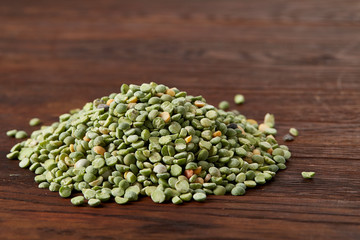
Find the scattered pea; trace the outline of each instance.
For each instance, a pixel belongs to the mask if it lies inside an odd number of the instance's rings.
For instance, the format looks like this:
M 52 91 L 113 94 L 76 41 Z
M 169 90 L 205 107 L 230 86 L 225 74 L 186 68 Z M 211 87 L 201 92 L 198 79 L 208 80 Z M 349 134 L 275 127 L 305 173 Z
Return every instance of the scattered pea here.
M 228 101 L 222 101 L 220 102 L 218 107 L 220 108 L 218 109 L 225 110 L 229 109 L 230 105 Z
M 295 128 L 291 128 L 290 127 L 289 132 L 291 135 L 296 137 L 297 135 L 298 137 L 298 133 L 299 134 L 297 129 Z
M 301 173 L 303 178 L 308 179 L 310 179 L 314 177 L 315 176 L 315 172 L 303 172 Z
M 15 137 L 15 136 L 17 132 L 17 130 L 15 129 L 11 130 L 10 130 L 6 132 L 6 135 L 9 137 Z
M 41 122 L 39 118 L 34 118 L 30 120 L 29 123 L 30 126 L 36 126 L 40 124 Z
M 284 141 L 293 141 L 294 139 L 294 137 L 290 134 L 285 134 L 283 138 Z
M 25 131 L 21 130 L 19 131 L 17 131 L 15 135 L 15 137 L 16 139 L 20 139 L 27 138 L 28 135 Z
M 245 101 L 245 99 L 243 95 L 241 94 L 237 94 L 236 96 L 235 94 L 234 101 L 236 104 L 243 104 Z

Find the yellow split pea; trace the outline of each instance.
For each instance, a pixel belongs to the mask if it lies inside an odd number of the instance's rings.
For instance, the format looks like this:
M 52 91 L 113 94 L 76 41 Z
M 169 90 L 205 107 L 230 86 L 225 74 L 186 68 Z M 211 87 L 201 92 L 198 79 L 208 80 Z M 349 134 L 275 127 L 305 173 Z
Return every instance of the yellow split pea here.
M 163 112 L 158 115 L 167 123 L 170 121 L 170 114 L 167 112 Z
M 113 99 L 109 99 L 106 104 L 106 105 L 110 106 L 110 104 L 115 100 Z
M 102 155 L 104 155 L 105 151 L 105 149 L 103 147 L 99 146 L 95 146 L 93 149 L 95 153 Z
M 173 97 L 175 96 L 175 91 L 172 89 L 167 89 L 166 94 L 167 94 Z

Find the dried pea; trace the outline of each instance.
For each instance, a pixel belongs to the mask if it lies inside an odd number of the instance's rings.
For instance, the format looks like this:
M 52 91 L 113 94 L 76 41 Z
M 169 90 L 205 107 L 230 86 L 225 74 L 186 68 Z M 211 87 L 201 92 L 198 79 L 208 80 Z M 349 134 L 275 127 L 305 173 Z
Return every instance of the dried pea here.
M 220 185 L 218 185 L 213 191 L 214 195 L 225 195 L 226 191 L 225 187 Z
M 74 206 L 78 206 L 84 204 L 84 197 L 82 196 L 75 196 L 77 197 L 73 197 L 71 200 L 71 202 Z
M 297 135 L 298 137 L 298 133 L 299 134 L 297 129 L 295 128 L 291 128 L 290 127 L 289 132 L 291 135 L 296 137 Z
M 228 101 L 222 101 L 220 102 L 218 108 L 219 106 L 219 109 L 225 110 L 229 109 L 230 105 Z
M 172 203 L 177 205 L 183 203 L 183 202 L 179 196 L 176 196 L 172 198 Z
M 88 201 L 88 205 L 92 207 L 96 207 L 100 205 L 101 203 L 102 202 L 98 199 L 91 199 Z
M 286 141 L 293 141 L 294 139 L 294 137 L 290 134 L 286 134 L 283 136 L 283 140 Z
M 158 190 L 153 191 L 151 195 L 151 199 L 156 203 L 161 203 L 165 201 L 165 195 L 163 191 L 156 189 Z
M 29 125 L 32 126 L 36 126 L 40 124 L 41 122 L 39 118 L 33 118 L 29 121 Z
M 129 200 L 126 198 L 121 197 L 117 196 L 115 198 L 115 202 L 118 204 L 122 205 L 128 203 Z
M 7 136 L 10 137 L 15 137 L 15 136 L 17 132 L 17 130 L 15 129 L 11 130 L 8 130 L 6 133 Z
M 237 104 L 243 104 L 245 102 L 245 98 L 242 94 L 238 94 L 234 96 L 234 102 Z
M 314 177 L 315 176 L 315 172 L 302 172 L 301 174 L 303 178 L 308 179 L 310 179 Z
M 292 155 L 285 145 L 279 145 L 273 136 L 277 133 L 273 114 L 265 114 L 264 123 L 259 125 L 254 119 L 247 119 L 237 111 L 225 112 L 230 104 L 226 101 L 221 102 L 218 109 L 206 103 L 202 96 L 191 96 L 175 88 L 169 88 L 164 85 L 153 83 L 145 83 L 139 86 L 134 84 L 123 84 L 120 89 L 120 93 L 114 93 L 88 103 L 81 109 L 76 109 L 60 116 L 58 122 L 34 131 L 29 139 L 15 145 L 6 157 L 13 159 L 19 158 L 19 167 L 28 168 L 38 174 L 35 178 L 40 188 L 47 188 L 51 191 L 59 191 L 59 196 L 68 197 L 74 192 L 81 191 L 83 195 L 70 199 L 74 205 L 81 205 L 87 198 L 89 206 L 97 206 L 113 197 L 118 204 L 124 204 L 130 201 L 136 201 L 140 195 L 150 196 L 154 202 L 162 203 L 171 200 L 175 205 L 192 200 L 203 202 L 208 194 L 222 195 L 229 193 L 236 196 L 245 194 L 246 187 L 254 187 L 271 179 L 279 169 L 286 169 L 285 163 Z M 6 135 L 25 139 L 28 135 L 23 131 L 11 130 Z M 236 104 L 244 103 L 243 95 L 237 95 L 233 97 Z M 32 119 L 28 124 L 33 125 L 40 124 L 40 120 Z
M 175 187 L 178 192 L 183 193 L 187 193 L 189 190 L 189 184 L 187 180 L 180 180 L 176 182 Z
M 64 185 L 66 186 L 61 186 L 59 190 L 59 195 L 64 198 L 66 198 L 70 196 L 72 191 L 72 189 L 68 186 Z
M 233 189 L 232 187 L 231 193 L 232 195 L 237 196 L 244 195 L 245 193 L 245 189 L 241 187 L 237 186 L 236 185 Z
M 206 200 L 206 194 L 199 192 L 196 193 L 192 196 L 195 201 L 202 202 Z
M 20 139 L 27 138 L 28 135 L 25 131 L 21 130 L 19 131 L 17 131 L 15 135 L 15 137 L 16 139 Z
M 179 196 L 182 201 L 190 201 L 192 198 L 192 193 L 188 192 L 190 193 L 186 193 L 182 194 Z

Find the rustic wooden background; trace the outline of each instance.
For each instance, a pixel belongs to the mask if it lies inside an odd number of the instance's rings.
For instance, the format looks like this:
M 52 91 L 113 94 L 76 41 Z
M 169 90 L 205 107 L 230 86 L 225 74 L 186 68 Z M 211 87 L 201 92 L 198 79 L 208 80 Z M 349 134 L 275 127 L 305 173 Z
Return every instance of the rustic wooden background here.
M 360 13 L 359 1 L 349 0 L 303 1 L 257 1 L 235 0 L 179 1 L 117 0 L 89 1 L 21 1 L 2 0 L 0 7 L 0 239 L 70 239 L 279 239 L 360 239 Z M 17 161 L 6 160 L 5 155 L 16 140 L 7 138 L 4 133 L 11 128 L 25 129 L 29 132 L 35 129 L 28 126 L 28 119 L 39 116 L 47 125 L 56 120 L 57 116 L 92 99 L 118 91 L 121 83 L 140 83 L 152 81 L 178 87 L 194 95 L 203 95 L 213 105 L 224 99 L 231 101 L 235 93 L 243 93 L 247 103 L 242 106 L 231 105 L 250 118 L 261 120 L 266 112 L 275 113 L 280 139 L 290 127 L 298 127 L 300 135 L 295 141 L 288 144 L 293 154 L 286 170 L 280 172 L 272 182 L 247 192 L 245 196 L 237 197 L 229 196 L 211 197 L 204 203 L 192 202 L 179 207 L 168 204 L 157 205 L 147 198 L 126 206 L 109 203 L 98 209 L 87 207 L 73 207 L 70 202 L 49 191 L 37 188 L 32 172 L 19 168 Z M 303 170 L 316 171 L 314 180 L 303 180 L 300 174 Z

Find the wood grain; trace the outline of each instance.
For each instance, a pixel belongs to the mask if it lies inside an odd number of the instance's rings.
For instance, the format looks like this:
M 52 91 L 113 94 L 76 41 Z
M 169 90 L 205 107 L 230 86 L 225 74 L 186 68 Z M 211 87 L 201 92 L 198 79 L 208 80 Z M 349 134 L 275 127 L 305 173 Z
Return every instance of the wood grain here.
M 3 0 L 0 6 L 0 143 L 0 239 L 161 239 L 360 239 L 360 126 L 360 5 L 355 0 L 299 1 L 239 1 L 235 0 L 181 1 L 117 1 L 113 0 L 95 1 L 15 1 Z M 140 83 L 152 81 L 178 87 L 194 95 L 202 95 L 213 105 L 224 99 L 231 101 L 234 94 L 241 93 L 247 98 L 244 106 L 231 105 L 250 118 L 261 120 L 267 111 L 275 114 L 280 138 L 291 127 L 297 127 L 301 135 L 295 141 L 288 144 L 293 154 L 286 170 L 279 173 L 271 183 L 249 191 L 242 197 L 225 196 L 219 197 L 212 196 L 204 203 L 192 202 L 179 207 L 168 204 L 156 205 L 148 197 L 126 206 L 109 203 L 98 209 L 71 206 L 69 200 L 60 198 L 58 194 L 37 188 L 33 180 L 34 174 L 17 166 L 18 162 L 5 159 L 5 155 L 16 141 L 5 136 L 6 130 L 16 128 L 31 131 L 35 129 L 28 126 L 28 119 L 38 116 L 47 124 L 57 120 L 57 116 L 92 99 L 117 91 L 122 83 Z M 305 170 L 316 171 L 316 177 L 310 181 L 302 179 L 300 172 Z

